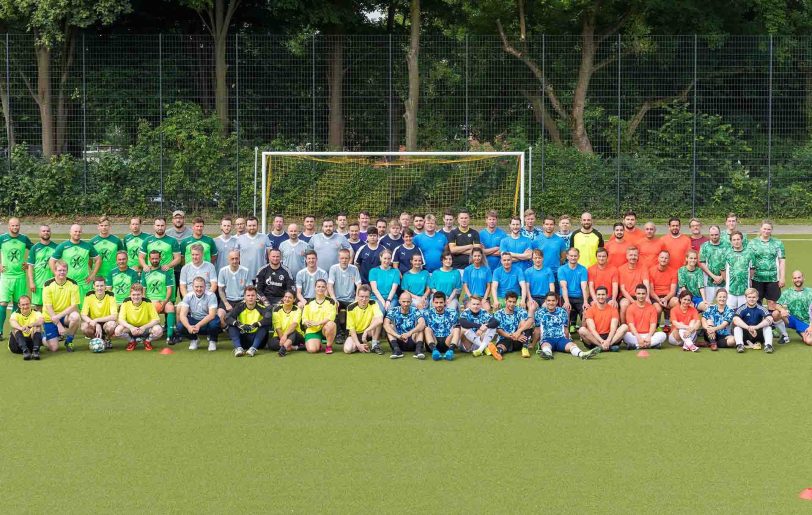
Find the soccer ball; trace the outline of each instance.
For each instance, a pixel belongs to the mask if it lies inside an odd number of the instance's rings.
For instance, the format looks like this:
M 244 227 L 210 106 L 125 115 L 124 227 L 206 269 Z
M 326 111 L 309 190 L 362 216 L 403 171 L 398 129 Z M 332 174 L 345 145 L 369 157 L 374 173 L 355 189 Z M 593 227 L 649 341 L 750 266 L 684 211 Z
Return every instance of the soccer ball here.
M 89 350 L 95 353 L 100 353 L 105 351 L 105 341 L 100 338 L 92 338 L 89 343 Z

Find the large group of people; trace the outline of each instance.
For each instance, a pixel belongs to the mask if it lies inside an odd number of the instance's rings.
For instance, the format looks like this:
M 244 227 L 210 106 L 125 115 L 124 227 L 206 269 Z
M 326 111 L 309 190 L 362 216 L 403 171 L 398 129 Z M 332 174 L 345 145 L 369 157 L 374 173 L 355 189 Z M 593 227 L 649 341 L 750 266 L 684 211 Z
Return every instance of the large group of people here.
M 332 353 L 337 344 L 346 353 L 373 353 L 398 359 L 408 352 L 418 359 L 451 360 L 460 352 L 502 360 L 507 353 L 551 359 L 559 352 L 587 360 L 604 351 L 659 348 L 667 342 L 693 353 L 704 347 L 774 351 L 773 329 L 780 344 L 790 342 L 789 329 L 797 332 L 803 342 L 812 346 L 812 289 L 804 286 L 804 274 L 795 270 L 787 286 L 784 244 L 772 235 L 772 224 L 766 220 L 750 240 L 738 228 L 736 214 L 729 214 L 723 226 L 711 225 L 705 235 L 700 219 L 690 219 L 688 235 L 677 217 L 669 219 L 667 234 L 660 236 L 651 221 L 638 228 L 636 214 L 629 210 L 606 237 L 595 228 L 590 213 L 582 213 L 577 231 L 568 216 L 544 216 L 539 227 L 533 209 L 509 219 L 506 231 L 499 227 L 496 211 L 488 212 L 482 230 L 473 229 L 468 211 L 443 213 L 441 227 L 433 214 L 402 213 L 398 218 L 372 220 L 368 212 L 323 219 L 318 232 L 314 215 L 304 217 L 302 227 L 274 215 L 269 233 L 260 233 L 257 217 L 221 218 L 218 237 L 206 236 L 204 219 L 196 217 L 188 227 L 184 212 L 175 210 L 170 221 L 156 217 L 151 235 L 142 231 L 142 219 L 133 217 L 123 238 L 112 235 L 110 219 L 101 217 L 97 234 L 87 241 L 79 224 L 72 225 L 66 242 L 53 243 L 49 225 L 41 225 L 36 243 L 20 232 L 20 220 L 9 219 L 8 232 L 0 236 L 0 332 L 11 310 L 9 348 L 27 360 L 40 360 L 41 350 L 74 352 L 76 335 L 102 340 L 108 349 L 116 337 L 125 341 L 127 352 L 141 347 L 149 352 L 162 337 L 168 346 L 187 340 L 189 350 L 197 350 L 204 335 L 208 351 L 217 351 L 218 337 L 225 332 L 236 357 L 254 356 L 264 348 L 284 356 L 293 351 Z

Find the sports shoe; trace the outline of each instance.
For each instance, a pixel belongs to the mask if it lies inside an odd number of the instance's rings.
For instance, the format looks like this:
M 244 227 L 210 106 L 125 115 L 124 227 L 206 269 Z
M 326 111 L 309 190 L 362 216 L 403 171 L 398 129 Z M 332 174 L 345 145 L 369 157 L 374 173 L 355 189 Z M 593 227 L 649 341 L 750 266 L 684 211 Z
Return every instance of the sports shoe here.
M 39 349 L 34 349 L 32 353 L 32 359 L 35 360 L 40 360 L 40 353 Z
M 415 353 L 413 357 L 416 359 L 420 360 L 424 360 L 426 356 L 424 356 L 426 355 L 422 352 L 419 351 Z
M 381 345 L 374 345 L 372 348 L 372 352 L 373 352 L 378 355 L 383 355 L 384 353 L 383 349 L 379 346 Z
M 472 355 L 475 357 L 479 357 L 483 355 L 483 349 L 476 349 L 472 351 Z
M 402 350 L 398 349 L 397 349 L 390 355 L 390 359 L 398 359 L 403 358 L 403 354 Z
M 172 336 L 167 338 L 167 343 L 171 346 L 175 345 L 180 342 L 181 338 L 178 334 L 173 334 Z
M 191 350 L 197 350 L 198 348 L 198 340 L 196 339 L 190 340 L 190 341 L 188 349 Z
M 126 351 L 132 351 L 136 349 L 137 344 L 136 340 L 130 340 L 126 348 Z
M 452 361 L 454 358 L 454 351 L 450 349 L 448 349 L 445 353 L 443 357 L 444 360 L 448 361 Z
M 752 347 L 753 350 L 761 350 L 762 348 L 762 346 L 760 342 L 757 342 L 753 344 Z
M 526 347 L 522 347 L 521 352 L 522 359 L 523 358 L 529 358 L 531 357 L 529 349 Z
M 233 355 L 236 357 L 241 357 L 246 354 L 245 353 L 244 349 L 242 347 L 238 347 L 233 350 Z
M 147 351 L 152 351 L 153 349 L 153 347 L 150 340 L 144 340 L 144 350 Z
M 435 348 L 432 352 L 432 358 L 434 361 L 438 361 L 442 359 L 442 358 L 441 354 L 439 350 Z
M 590 350 L 585 352 L 581 352 L 579 356 L 579 358 L 583 360 L 587 360 L 596 357 L 601 351 L 601 347 L 597 346 L 595 347 L 594 347 Z
M 31 360 L 31 352 L 27 349 L 29 348 L 25 348 L 23 351 L 23 360 L 27 361 L 30 360 Z
M 67 352 L 71 353 L 75 351 L 73 342 L 66 342 L 65 344 L 65 348 Z
M 659 342 L 657 343 L 652 342 L 652 343 L 650 346 L 651 349 L 660 349 L 662 345 L 663 344 Z
M 609 352 L 619 352 L 620 348 L 620 346 L 618 345 L 611 345 L 609 350 L 611 351 Z
M 715 343 L 711 343 L 710 346 L 709 345 L 711 351 L 717 351 L 718 349 L 718 345 Z
M 113 348 L 113 347 L 112 343 L 110 339 L 105 339 L 104 342 L 106 351 L 107 350 L 109 350 Z
M 498 361 L 502 361 L 503 357 L 502 353 L 498 348 L 494 346 L 494 350 L 491 354 L 494 359 Z
M 688 345 L 687 346 L 687 350 L 691 352 L 699 352 L 700 350 L 700 348 L 694 344 L 692 343 Z
M 332 354 L 333 352 L 332 346 L 327 346 L 325 350 L 325 354 Z
M 630 351 L 638 350 L 639 348 L 639 346 L 637 344 L 633 343 L 627 343 L 626 346 L 627 350 Z
M 790 343 L 790 340 L 789 335 L 781 335 L 780 339 L 780 343 L 782 344 L 786 344 Z
M 287 349 L 283 346 L 280 346 L 280 348 L 278 351 L 278 355 L 281 357 L 285 357 L 287 353 Z
M 540 358 L 546 360 L 550 360 L 554 359 L 554 355 L 553 355 L 552 351 L 544 349 L 546 350 L 540 350 L 539 354 Z
M 212 340 L 209 340 L 208 343 L 208 350 L 209 352 L 213 352 L 217 350 L 217 345 L 216 341 Z
M 765 353 L 772 353 L 774 350 L 773 345 L 771 344 L 765 344 L 764 349 Z
M 743 353 L 745 352 L 745 348 L 744 344 L 738 344 L 737 343 L 736 348 L 737 353 Z
M 257 349 L 253 347 L 251 347 L 246 351 L 245 355 L 248 357 L 253 357 L 256 355 L 257 351 Z
M 491 349 L 491 345 L 488 345 L 484 350 L 484 354 L 487 356 L 492 356 L 493 352 L 495 352 Z M 494 347 L 495 349 L 495 346 Z

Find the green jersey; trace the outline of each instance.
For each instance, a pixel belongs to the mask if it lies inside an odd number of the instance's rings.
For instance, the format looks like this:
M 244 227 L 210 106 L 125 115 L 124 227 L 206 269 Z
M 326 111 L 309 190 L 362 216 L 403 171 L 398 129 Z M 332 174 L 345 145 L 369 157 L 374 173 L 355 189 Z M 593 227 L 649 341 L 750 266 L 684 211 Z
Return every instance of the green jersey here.
M 793 288 L 787 289 L 783 291 L 777 303 L 786 307 L 790 314 L 796 318 L 808 324 L 810 321 L 809 310 L 812 303 L 812 288 L 807 287 L 803 287 L 800 291 Z
M 722 244 L 729 248 L 733 248 L 730 242 L 730 237 L 729 233 L 725 230 L 723 230 L 720 235 Z M 748 248 L 748 242 L 747 235 L 742 232 L 742 245 L 744 249 Z
M 159 269 L 147 272 L 143 272 L 141 276 L 141 282 L 144 286 L 146 290 L 146 298 L 151 301 L 163 301 L 167 295 L 167 287 L 174 287 L 175 285 L 173 270 L 165 271 Z
M 132 284 L 140 282 L 140 276 L 136 271 L 129 267 L 122 272 L 117 266 L 106 275 L 106 284 L 111 288 L 117 304 L 122 304 L 130 295 L 130 289 Z
M 169 236 L 165 235 L 160 238 L 154 235 L 150 235 L 143 240 L 140 253 L 144 255 L 144 259 L 145 263 L 149 264 L 149 252 L 156 250 L 161 253 L 160 266 L 165 266 L 171 262 L 175 253 L 180 253 L 180 247 L 177 240 Z
M 750 242 L 748 248 L 754 253 L 754 263 L 755 273 L 752 280 L 762 282 L 778 282 L 779 260 L 786 258 L 784 245 L 781 241 L 774 238 L 764 241 L 760 238 L 756 238 Z
M 81 240 L 77 243 L 68 240 L 58 245 L 54 251 L 51 259 L 58 260 L 62 259 L 67 262 L 68 268 L 67 276 L 78 284 L 83 284 L 90 274 L 91 269 L 89 264 L 89 260 L 98 256 L 95 247 L 86 241 Z
M 25 252 L 32 247 L 32 243 L 27 236 L 20 234 L 12 237 L 10 233 L 0 234 L 0 255 L 2 258 L 2 264 L 5 268 L 3 274 L 9 277 L 18 277 L 24 275 L 23 266 L 25 262 Z
M 745 290 L 750 287 L 750 270 L 754 264 L 754 258 L 752 250 L 748 248 L 737 251 L 731 248 L 726 255 L 725 263 L 726 269 L 726 274 L 729 294 L 739 296 L 744 295 Z
M 695 297 L 701 297 L 702 295 L 701 291 L 705 284 L 705 276 L 703 271 L 698 266 L 693 270 L 688 270 L 687 266 L 683 266 L 678 269 L 678 291 L 686 289 Z
M 126 250 L 128 254 L 128 267 L 135 269 L 140 268 L 139 257 L 139 253 L 146 236 L 143 232 L 136 235 L 130 233 L 124 236 L 123 241 Z M 148 256 L 146 260 L 148 262 Z
M 212 257 L 217 257 L 217 248 L 213 239 L 208 236 L 204 235 L 198 239 L 193 236 L 183 239 L 180 244 L 181 252 L 184 257 L 185 263 L 192 263 L 191 250 L 191 246 L 195 244 L 200 244 L 203 248 L 203 260 L 207 262 L 212 262 Z
M 104 237 L 98 235 L 89 240 L 100 257 L 101 263 L 98 273 L 101 277 L 106 278 L 111 270 L 116 267 L 116 255 L 119 250 L 125 250 L 124 244 L 117 236 L 111 235 Z
M 27 261 L 29 265 L 33 266 L 33 275 L 35 285 L 40 289 L 48 279 L 53 278 L 53 274 L 49 265 L 49 261 L 57 246 L 54 242 L 50 241 L 46 246 L 39 242 L 30 249 Z
M 725 260 L 729 247 L 725 245 L 721 242 L 715 245 L 709 241 L 701 244 L 699 258 L 700 262 L 705 264 L 709 270 L 715 275 L 719 275 L 725 270 Z M 713 286 L 725 287 L 725 280 L 718 284 L 713 284 Z M 708 282 L 709 286 L 712 282 L 709 278 Z

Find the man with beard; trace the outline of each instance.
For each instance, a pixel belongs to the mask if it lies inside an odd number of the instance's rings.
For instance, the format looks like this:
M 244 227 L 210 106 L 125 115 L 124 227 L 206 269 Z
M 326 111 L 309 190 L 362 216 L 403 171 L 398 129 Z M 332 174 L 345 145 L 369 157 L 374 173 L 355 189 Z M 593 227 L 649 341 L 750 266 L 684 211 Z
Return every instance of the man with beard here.
M 597 249 L 604 246 L 603 236 L 598 230 L 593 228 L 593 218 L 590 212 L 584 212 L 581 216 L 579 230 L 573 233 L 570 239 L 570 246 L 579 250 L 579 263 L 588 269 L 596 263 L 596 255 Z
M 40 241 L 32 246 L 29 252 L 27 261 L 28 265 L 27 270 L 29 291 L 31 292 L 31 304 L 38 309 L 42 307 L 42 293 L 45 282 L 53 277 L 53 273 L 50 267 L 49 260 L 57 245 L 51 241 L 51 230 L 49 225 L 42 224 L 39 229 Z

